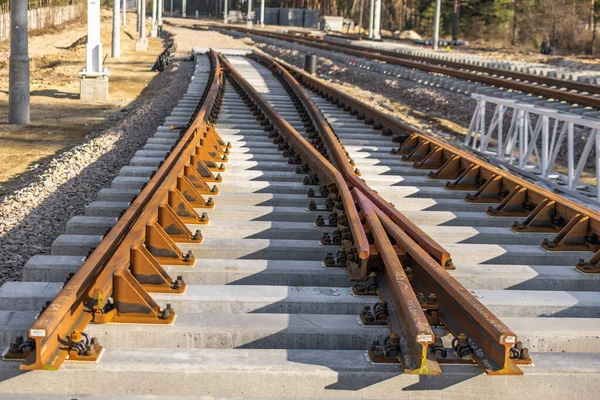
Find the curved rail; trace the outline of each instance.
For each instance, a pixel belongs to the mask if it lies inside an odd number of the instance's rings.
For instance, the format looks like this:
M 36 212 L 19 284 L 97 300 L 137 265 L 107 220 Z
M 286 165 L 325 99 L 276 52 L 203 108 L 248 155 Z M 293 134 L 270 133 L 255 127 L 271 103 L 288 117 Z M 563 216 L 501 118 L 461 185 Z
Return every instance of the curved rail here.
M 430 254 L 443 266 L 451 267 L 451 258 L 450 253 L 432 239 L 416 225 L 370 188 L 356 175 L 348 161 L 345 151 L 322 114 L 314 102 L 304 93 L 299 85 L 292 75 L 270 57 L 262 54 L 262 58 L 283 75 L 286 80 L 301 100 L 325 141 L 330 150 L 337 166 L 350 186 L 358 188 L 371 201 L 389 217 L 407 232 L 411 238 Z
M 451 190 L 469 190 L 475 193 L 466 196 L 465 201 L 495 204 L 486 213 L 492 217 L 505 217 L 524 218 L 523 222 L 515 222 L 512 229 L 518 232 L 547 232 L 556 236 L 540 245 L 548 251 L 588 250 L 599 254 L 593 259 L 592 265 L 597 265 L 600 257 L 600 245 L 595 238 L 600 237 L 600 214 L 580 204 L 490 164 L 485 161 L 401 122 L 389 115 L 357 100 L 343 92 L 331 87 L 296 67 L 282 63 L 290 71 L 306 86 L 329 99 L 339 106 L 357 113 L 382 129 L 384 135 L 395 135 L 402 142 L 396 153 L 406 161 L 412 161 L 414 168 L 431 170 L 429 178 L 447 180 L 446 189 Z M 592 269 L 588 265 L 588 272 L 600 272 L 600 265 Z M 578 267 L 583 271 L 585 264 L 583 260 Z
M 331 184 L 335 184 L 341 197 L 354 242 L 358 259 L 350 263 L 349 273 L 352 280 L 358 280 L 365 275 L 370 252 L 369 244 L 358 214 L 353 202 L 350 190 L 341 174 L 290 125 L 245 79 L 224 57 L 220 56 L 221 61 L 235 80 L 271 122 L 277 130 L 310 167 L 312 171 L 325 178 Z
M 310 111 L 311 116 L 317 128 L 329 145 L 339 167 L 348 181 L 355 186 L 353 196 L 359 204 L 376 244 L 381 252 L 396 306 L 401 314 L 401 326 L 410 333 L 411 338 L 422 338 L 426 335 L 420 325 L 421 321 L 419 313 L 410 312 L 410 305 L 414 304 L 411 295 L 402 290 L 406 275 L 400 266 L 396 265 L 397 257 L 388 257 L 395 252 L 384 246 L 389 234 L 404 252 L 410 255 L 407 267 L 411 267 L 415 275 L 412 282 L 425 293 L 436 293 L 440 318 L 451 333 L 456 336 L 464 332 L 474 342 L 474 346 L 484 350 L 477 357 L 479 364 L 490 374 L 522 374 L 514 360 L 510 360 L 510 349 L 517 341 L 517 336 L 498 318 L 478 300 L 441 266 L 440 260 L 432 256 L 432 249 L 444 249 L 426 235 L 423 238 L 410 229 L 417 226 L 392 207 L 384 208 L 379 203 L 387 203 L 373 192 L 352 170 L 341 144 L 318 108 L 288 71 L 271 57 L 261 55 L 275 69 L 283 74 Z M 388 215 L 389 209 L 394 211 L 393 216 L 402 219 L 403 224 L 398 223 L 396 219 Z M 286 67 L 303 77 L 303 72 L 290 66 Z M 410 352 L 414 355 L 419 349 L 412 348 Z M 426 365 L 424 354 L 421 364 Z M 374 196 L 378 203 L 371 200 Z M 418 340 L 409 343 L 417 344 Z

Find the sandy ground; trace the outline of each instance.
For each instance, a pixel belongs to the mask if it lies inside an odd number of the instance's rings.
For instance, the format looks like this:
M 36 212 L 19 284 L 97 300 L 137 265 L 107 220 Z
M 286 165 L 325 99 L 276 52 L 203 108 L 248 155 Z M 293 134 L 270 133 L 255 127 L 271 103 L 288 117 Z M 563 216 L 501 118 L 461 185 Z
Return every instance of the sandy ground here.
M 79 71 L 85 64 L 87 27 L 83 21 L 75 21 L 53 29 L 45 34 L 30 38 L 31 76 L 31 125 L 24 127 L 7 124 L 8 114 L 8 63 L 0 63 L 0 160 L 0 195 L 21 184 L 20 175 L 63 150 L 79 142 L 88 134 L 114 125 L 122 116 L 123 112 L 153 96 L 153 92 L 144 90 L 157 73 L 149 71 L 163 48 L 163 40 L 150 39 L 148 53 L 135 53 L 135 14 L 129 13 L 127 26 L 121 32 L 122 57 L 118 59 L 106 58 L 106 64 L 110 70 L 109 101 L 104 103 L 85 103 L 79 100 Z M 102 13 L 102 42 L 104 54 L 110 54 L 112 19 L 108 11 Z M 9 43 L 0 43 L 0 50 L 8 49 Z

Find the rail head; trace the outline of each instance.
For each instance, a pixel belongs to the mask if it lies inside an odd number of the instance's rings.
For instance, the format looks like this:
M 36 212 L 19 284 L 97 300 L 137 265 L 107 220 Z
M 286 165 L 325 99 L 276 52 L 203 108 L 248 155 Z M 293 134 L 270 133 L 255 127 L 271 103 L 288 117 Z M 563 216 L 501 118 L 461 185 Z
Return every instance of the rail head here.
M 156 172 L 119 219 L 116 224 L 103 238 L 101 242 L 90 254 L 78 270 L 63 287 L 57 296 L 39 316 L 27 333 L 29 338 L 35 341 L 35 348 L 20 367 L 25 370 L 44 369 L 58 369 L 68 355 L 67 339 L 74 330 L 83 331 L 93 317 L 95 307 L 106 304 L 106 300 L 112 296 L 113 278 L 121 275 L 130 268 L 131 248 L 139 245 L 146 232 L 146 224 L 151 224 L 156 221 L 160 206 L 165 203 L 169 190 L 176 181 L 194 148 L 193 143 L 202 139 L 208 115 L 215 102 L 221 81 L 221 67 L 215 53 L 211 52 L 209 56 L 211 63 L 211 76 L 200 103 L 193 116 L 193 120 L 182 130 L 180 139 Z

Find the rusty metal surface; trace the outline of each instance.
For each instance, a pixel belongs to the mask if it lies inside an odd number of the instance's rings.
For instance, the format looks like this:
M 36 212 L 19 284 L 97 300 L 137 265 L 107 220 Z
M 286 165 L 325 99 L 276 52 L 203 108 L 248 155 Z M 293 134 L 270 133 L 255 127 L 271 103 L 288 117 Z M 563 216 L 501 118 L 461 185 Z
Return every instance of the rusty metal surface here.
M 576 202 L 510 173 L 428 134 L 417 130 L 374 108 L 357 100 L 293 66 L 281 63 L 298 79 L 309 88 L 334 101 L 339 106 L 359 113 L 381 128 L 383 134 L 405 138 L 396 153 L 406 161 L 413 163 L 413 167 L 419 169 L 431 169 L 430 178 L 450 181 L 445 187 L 450 190 L 468 190 L 474 192 L 466 196 L 466 202 L 481 202 L 495 204 L 486 213 L 493 217 L 506 217 L 525 218 L 522 222 L 516 223 L 512 228 L 517 232 L 547 232 L 556 236 L 548 243 L 539 243 L 548 251 L 569 251 L 586 249 L 593 252 L 600 252 L 596 239 L 600 236 L 600 214 Z M 598 269 L 587 265 L 590 274 Z M 568 222 L 583 219 L 582 223 L 576 224 Z
M 475 343 L 472 347 L 481 349 L 475 358 L 479 365 L 490 374 L 523 374 L 510 357 L 510 347 L 518 341 L 516 335 L 466 289 L 453 278 L 431 254 L 428 247 L 414 240 L 409 230 L 388 215 L 385 209 L 371 202 L 368 195 L 372 191 L 358 179 L 364 186 L 355 185 L 353 195 L 361 205 L 361 213 L 366 214 L 368 224 L 375 241 L 381 244 L 387 240 L 387 235 L 391 236 L 408 255 L 407 260 L 408 265 L 399 264 L 403 267 L 411 267 L 415 276 L 414 283 L 424 293 L 433 293 L 437 298 L 439 318 L 454 336 L 465 334 Z M 316 105 L 310 101 L 315 110 L 310 114 L 315 116 L 319 130 L 324 136 L 329 138 L 337 162 L 342 170 L 349 171 L 348 177 L 356 177 L 339 142 Z M 393 259 L 397 259 L 395 251 L 388 248 L 386 252 L 380 251 L 391 283 L 396 305 L 402 307 L 410 303 L 410 299 L 393 284 L 403 281 L 404 271 L 399 275 L 396 268 L 386 268 L 394 265 Z M 402 323 L 421 321 L 418 315 L 409 315 L 404 309 Z M 303 78 L 310 76 L 297 69 L 286 64 L 286 67 Z M 374 222 L 372 213 L 379 219 Z M 432 246 L 438 245 L 431 238 Z
M 76 273 L 65 285 L 57 297 L 35 322 L 28 335 L 37 344 L 21 367 L 26 370 L 59 368 L 72 351 L 71 337 L 77 338 L 89 323 L 123 322 L 169 324 L 174 321 L 175 311 L 168 306 L 162 311 L 147 292 L 182 293 L 187 288 L 182 279 L 172 280 L 160 264 L 193 265 L 194 258 L 181 253 L 175 242 L 202 243 L 202 234 L 189 232 L 185 223 L 203 224 L 209 221 L 196 213 L 195 208 L 211 208 L 212 202 L 204 201 L 203 194 L 216 193 L 207 183 L 221 181 L 211 173 L 224 169 L 215 163 L 225 159 L 226 146 L 209 123 L 226 72 L 246 94 L 245 99 L 254 104 L 295 152 L 324 183 L 333 186 L 352 238 L 348 242 L 355 251 L 356 259 L 348 258 L 346 264 L 351 279 L 359 281 L 374 271 L 383 272 L 391 289 L 394 308 L 402 323 L 400 344 L 404 349 L 398 357 L 408 374 L 438 375 L 442 373 L 431 346 L 437 341 L 431 327 L 435 320 L 446 327 L 455 337 L 467 340 L 475 361 L 489 374 L 516 375 L 523 373 L 510 357 L 511 346 L 517 343 L 517 336 L 445 270 L 450 255 L 409 220 L 369 188 L 352 170 L 342 145 L 336 138 L 320 111 L 289 72 L 271 59 L 264 58 L 291 86 L 306 108 L 326 143 L 335 166 L 296 131 L 222 56 L 211 53 L 213 76 L 201 106 L 178 142 L 157 172 L 113 228 Z M 579 217 L 568 225 L 579 234 L 590 219 Z M 576 235 L 564 233 L 557 245 L 570 244 Z M 409 145 L 418 146 L 422 143 L 413 136 Z M 114 307 L 106 308 L 108 298 L 114 298 Z M 293 73 L 305 80 L 302 72 L 291 69 Z M 421 299 L 421 292 L 430 294 L 426 301 Z M 95 341 L 91 353 L 101 349 Z
M 356 174 L 349 163 L 344 149 L 315 103 L 302 90 L 300 86 L 290 73 L 272 58 L 264 53 L 259 56 L 272 67 L 279 71 L 290 84 L 303 103 L 318 130 L 322 135 L 334 159 L 336 165 L 350 186 L 359 188 L 377 207 L 381 209 L 400 226 L 418 243 L 443 265 L 448 264 L 451 259 L 450 253 L 432 239 L 416 225 L 364 183 Z M 291 70 L 296 72 L 299 70 L 293 69 Z
M 378 208 L 360 191 L 353 188 L 352 193 L 355 200 L 360 206 L 360 211 L 364 218 L 369 231 L 374 239 L 374 243 L 382 259 L 389 284 L 392 292 L 395 308 L 399 312 L 401 327 L 406 337 L 406 344 L 408 348 L 402 360 L 406 372 L 427 375 L 440 375 L 442 371 L 434 357 L 428 357 L 428 346 L 434 342 L 434 334 L 421 305 L 418 300 L 407 275 L 377 214 Z
M 513 73 L 509 75 L 508 71 L 492 69 L 488 71 L 480 70 L 490 75 L 471 72 L 459 68 L 466 68 L 467 66 L 461 64 L 452 68 L 445 66 L 433 64 L 433 61 L 428 59 L 424 62 L 411 60 L 404 56 L 394 52 L 371 49 L 349 44 L 339 45 L 330 42 L 291 35 L 253 30 L 237 27 L 228 26 L 222 28 L 241 32 L 259 35 L 275 39 L 288 41 L 329 51 L 333 51 L 379 61 L 408 68 L 418 69 L 433 73 L 441 74 L 469 81 L 478 82 L 498 87 L 516 90 L 584 106 L 600 109 L 600 98 L 524 82 L 525 81 L 534 81 L 550 85 L 594 93 L 598 93 L 599 89 L 590 87 L 591 85 L 550 78 L 543 78 L 527 74 Z M 502 78 L 509 77 L 522 80 L 520 81 Z M 471 70 L 474 66 L 468 66 Z
M 161 318 L 153 323 L 168 323 L 174 319 L 174 312 L 166 313 L 158 307 L 148 295 L 144 286 L 134 278 L 130 269 L 132 253 L 137 256 L 135 249 L 140 249 L 144 239 L 153 243 L 169 243 L 170 239 L 158 223 L 160 206 L 168 203 L 169 192 L 177 185 L 177 181 L 194 150 L 195 146 L 205 135 L 206 118 L 213 105 L 221 80 L 221 69 L 214 53 L 211 57 L 213 72 L 211 85 L 205 95 L 203 104 L 197 111 L 192 122 L 162 165 L 119 220 L 71 279 L 67 282 L 53 302 L 41 314 L 29 331 L 29 337 L 36 342 L 35 351 L 26 360 L 20 369 L 58 369 L 69 353 L 64 345 L 65 340 L 74 330 L 82 331 L 92 319 L 97 317 L 98 322 L 103 322 L 115 316 L 104 314 L 96 315 L 96 311 L 104 306 L 107 300 L 119 290 L 119 298 L 124 299 L 123 310 L 129 317 L 125 322 L 144 321 L 151 313 L 161 314 Z M 176 250 L 160 249 L 162 255 L 179 261 L 183 265 L 194 262 Z M 165 278 L 166 272 L 155 262 L 156 271 Z M 147 242 L 145 256 L 154 251 Z M 110 313 L 115 314 L 118 307 L 114 308 Z M 180 286 L 172 292 L 182 291 Z M 143 270 L 148 271 L 148 266 Z
M 525 73 L 497 68 L 488 67 L 464 63 L 421 56 L 403 54 L 388 50 L 367 48 L 362 46 L 348 44 L 344 44 L 344 47 L 348 47 L 355 50 L 361 50 L 401 59 L 415 61 L 426 64 L 434 64 L 459 70 L 468 70 L 475 71 L 499 77 L 505 77 L 521 81 L 522 82 L 527 82 L 546 85 L 550 87 L 563 88 L 574 90 L 584 93 L 596 94 L 600 94 L 600 86 L 586 83 Z M 335 46 L 336 42 L 328 41 L 326 37 L 324 40 Z

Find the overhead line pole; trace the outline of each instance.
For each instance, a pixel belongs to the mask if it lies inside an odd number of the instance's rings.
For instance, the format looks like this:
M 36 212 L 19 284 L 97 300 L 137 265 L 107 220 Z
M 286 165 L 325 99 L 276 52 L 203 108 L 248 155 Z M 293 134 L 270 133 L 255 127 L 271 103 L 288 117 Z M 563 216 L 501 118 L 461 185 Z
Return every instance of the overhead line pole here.
M 164 0 L 158 0 L 158 17 L 157 15 L 158 21 L 158 26 L 161 27 L 162 27 L 163 23 L 163 19 L 162 21 L 163 16 Z
M 21 0 L 11 0 L 10 4 L 11 12 L 11 26 L 9 68 L 9 108 L 8 123 L 15 124 L 26 125 L 30 123 L 30 61 L 28 53 L 28 2 Z
M 436 3 L 434 19 L 433 40 L 433 49 L 438 51 L 439 43 L 440 20 L 441 8 L 441 0 L 436 0 Z
M 112 36 L 112 47 L 111 56 L 114 58 L 120 58 L 120 17 L 121 19 L 120 6 L 121 0 L 114 0 L 113 5 L 113 13 Z
M 157 37 L 157 0 L 152 0 L 152 20 L 151 33 L 151 37 Z
M 382 39 L 381 38 L 381 16 L 382 4 L 382 0 L 375 0 L 374 26 L 373 39 L 378 40 Z
M 245 26 L 249 29 L 251 29 L 253 28 L 252 19 L 251 21 L 252 4 L 252 0 L 248 0 L 247 20 L 247 26 Z
M 373 34 L 374 14 L 374 4 L 375 0 L 370 0 L 369 11 L 369 18 L 368 37 L 369 39 L 373 39 Z
M 228 0 L 224 0 L 224 16 L 223 20 L 224 24 L 227 24 L 228 22 Z
M 264 23 L 265 3 L 265 0 L 261 0 L 260 17 L 260 24 L 261 28 L 264 28 L 265 24 Z
M 127 0 L 123 0 L 122 9 L 123 11 L 122 26 L 126 26 L 127 22 Z

